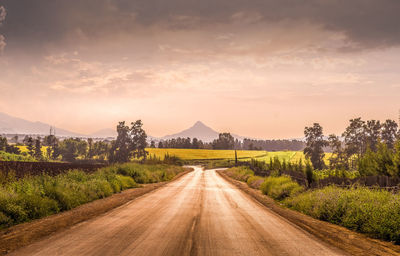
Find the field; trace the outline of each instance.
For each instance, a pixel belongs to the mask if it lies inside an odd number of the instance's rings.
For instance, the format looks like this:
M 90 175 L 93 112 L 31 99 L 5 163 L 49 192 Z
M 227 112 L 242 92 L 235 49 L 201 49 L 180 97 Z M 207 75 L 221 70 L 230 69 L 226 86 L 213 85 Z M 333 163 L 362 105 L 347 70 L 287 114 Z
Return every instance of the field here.
M 27 146 L 16 146 L 20 149 L 21 153 L 27 152 L 25 153 L 28 153 L 29 152 L 27 148 Z M 47 150 L 48 146 L 42 146 L 41 149 L 42 153 L 45 155 L 47 154 Z
M 155 156 L 163 159 L 166 153 L 172 156 L 175 156 L 183 160 L 231 160 L 235 158 L 235 154 L 234 150 L 219 150 L 197 149 L 179 149 L 147 148 L 146 150 L 149 152 L 150 156 Z M 285 160 L 288 162 L 297 162 L 301 159 L 306 159 L 302 151 L 279 151 L 275 152 L 261 151 L 237 150 L 238 160 L 244 161 L 249 160 L 253 158 L 260 161 L 269 161 L 270 158 L 278 157 L 281 161 Z M 329 158 L 330 154 L 327 154 L 326 158 Z

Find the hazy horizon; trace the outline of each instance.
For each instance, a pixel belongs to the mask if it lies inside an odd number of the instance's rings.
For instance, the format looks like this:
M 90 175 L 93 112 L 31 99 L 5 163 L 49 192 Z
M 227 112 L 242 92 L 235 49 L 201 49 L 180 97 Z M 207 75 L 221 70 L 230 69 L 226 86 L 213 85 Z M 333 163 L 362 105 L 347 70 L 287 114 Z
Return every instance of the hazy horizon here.
M 39 121 L 79 133 L 87 134 L 106 128 L 114 128 L 118 121 L 133 121 L 141 118 L 148 134 L 158 137 L 178 132 L 191 126 L 199 120 L 217 131 L 225 131 L 248 137 L 271 139 L 303 137 L 303 128 L 317 121 L 323 126 L 325 134 L 341 134 L 351 118 L 360 117 L 364 119 L 398 120 L 400 85 L 399 61 L 400 53 L 399 0 L 370 1 L 358 0 L 347 2 L 338 0 L 276 1 L 172 1 L 83 0 L 78 2 L 42 0 L 2 0 L 0 5 L 0 112 L 32 121 Z

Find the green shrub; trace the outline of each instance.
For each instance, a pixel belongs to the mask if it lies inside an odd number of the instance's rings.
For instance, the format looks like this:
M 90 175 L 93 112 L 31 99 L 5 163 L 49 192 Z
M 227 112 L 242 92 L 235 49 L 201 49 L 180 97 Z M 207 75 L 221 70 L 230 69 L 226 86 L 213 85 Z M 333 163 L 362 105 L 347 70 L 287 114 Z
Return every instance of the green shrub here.
M 260 189 L 261 184 L 263 183 L 265 179 L 264 177 L 256 176 L 250 176 L 247 180 L 247 182 L 248 186 L 249 186 L 256 189 Z
M 260 188 L 263 194 L 265 194 L 277 200 L 281 200 L 287 197 L 295 195 L 303 191 L 305 189 L 297 183 L 291 180 L 291 178 L 286 176 L 281 176 L 279 177 L 267 177 L 261 185 Z
M 366 188 L 358 188 L 344 189 L 333 186 L 306 192 L 291 198 L 287 198 L 284 202 L 287 206 L 318 219 L 341 225 L 350 229 L 371 235 L 377 238 L 400 243 L 400 195 L 384 191 L 373 190 Z
M 36 162 L 37 160 L 33 157 L 29 155 L 16 154 L 4 152 L 5 151 L 0 151 L 0 161 L 17 161 L 32 162 Z
M 229 176 L 237 180 L 244 181 L 242 182 L 247 182 L 247 181 L 250 177 L 254 176 L 254 172 L 248 167 L 241 166 L 239 167 L 233 167 L 226 170 L 225 173 Z
M 0 212 L 0 229 L 6 227 L 11 226 L 13 222 L 13 221 L 10 217 L 6 216 L 3 212 Z

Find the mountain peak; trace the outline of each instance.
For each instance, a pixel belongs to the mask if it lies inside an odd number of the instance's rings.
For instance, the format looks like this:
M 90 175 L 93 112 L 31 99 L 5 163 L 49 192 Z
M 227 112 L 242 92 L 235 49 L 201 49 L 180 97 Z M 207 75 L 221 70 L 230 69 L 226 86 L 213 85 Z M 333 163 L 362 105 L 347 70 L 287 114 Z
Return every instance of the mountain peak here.
M 189 137 L 190 138 L 195 138 L 195 137 L 205 142 L 209 142 L 218 137 L 218 132 L 215 131 L 211 128 L 207 126 L 202 122 L 201 121 L 197 121 L 193 126 L 188 129 L 187 129 L 175 134 L 165 136 L 161 139 L 170 139 L 180 137 L 185 138 Z
M 207 127 L 203 122 L 199 121 L 198 121 L 192 126 L 195 127 Z

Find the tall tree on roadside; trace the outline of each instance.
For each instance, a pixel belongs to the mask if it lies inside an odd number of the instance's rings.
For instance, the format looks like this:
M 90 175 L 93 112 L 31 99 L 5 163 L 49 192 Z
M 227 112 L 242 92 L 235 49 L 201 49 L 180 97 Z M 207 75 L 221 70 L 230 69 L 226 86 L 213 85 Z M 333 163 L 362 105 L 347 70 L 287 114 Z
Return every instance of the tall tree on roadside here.
M 365 126 L 366 146 L 371 148 L 370 149 L 375 152 L 376 152 L 377 148 L 377 146 L 380 140 L 381 130 L 381 124 L 379 120 L 368 120 Z
M 327 146 L 327 142 L 324 140 L 323 129 L 320 124 L 316 123 L 314 123 L 312 127 L 305 127 L 304 133 L 306 140 L 306 146 L 304 150 L 304 153 L 309 160 L 310 158 L 310 160 L 312 164 L 315 169 L 323 169 L 325 166 L 324 160 L 323 160 L 325 155 L 323 149 L 324 146 Z
M 130 130 L 129 126 L 125 126 L 125 121 L 121 122 L 120 121 L 118 125 L 117 126 L 117 131 L 118 135 L 116 139 L 112 144 L 112 146 L 110 154 L 110 162 L 118 162 L 120 163 L 129 161 L 130 155 L 129 145 L 131 144 L 131 139 L 129 135 Z
M 344 137 L 344 141 L 346 146 L 346 153 L 349 158 L 355 154 L 359 157 L 360 157 L 365 153 L 367 148 L 366 144 L 365 121 L 361 120 L 361 118 L 357 118 L 355 119 L 351 119 L 349 125 L 346 129 L 342 136 Z
M 148 152 L 145 149 L 147 145 L 147 135 L 143 128 L 142 129 L 143 124 L 141 120 L 136 121 L 131 123 L 131 127 L 125 125 L 125 122 L 119 122 L 117 129 L 118 135 L 116 140 L 112 144 L 109 158 L 110 162 L 128 162 L 131 157 L 139 158 L 143 158 L 143 160 L 146 160 Z
M 398 130 L 398 125 L 395 121 L 391 120 L 388 119 L 382 126 L 382 134 L 381 132 L 382 141 L 387 145 L 389 149 L 393 149 L 397 134 Z
M 148 153 L 145 149 L 147 146 L 147 135 L 144 129 L 142 128 L 143 124 L 141 120 L 137 120 L 137 121 L 131 123 L 130 134 L 130 135 L 132 139 L 131 143 L 130 150 L 133 151 L 133 157 L 138 158 L 142 158 L 143 156 L 143 161 L 145 161 L 147 157 Z
M 400 177 L 400 140 L 397 140 L 397 141 L 395 144 L 393 155 L 393 165 L 389 168 L 389 172 L 391 176 Z

